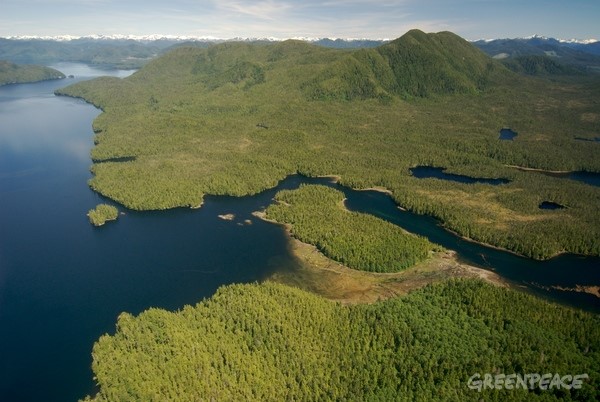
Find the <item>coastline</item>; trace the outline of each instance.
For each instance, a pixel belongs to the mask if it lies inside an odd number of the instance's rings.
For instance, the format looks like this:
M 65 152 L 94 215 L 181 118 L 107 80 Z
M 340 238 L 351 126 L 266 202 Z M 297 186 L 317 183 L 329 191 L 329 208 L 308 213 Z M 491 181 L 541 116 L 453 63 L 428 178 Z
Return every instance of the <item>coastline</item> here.
M 554 258 L 564 254 L 574 254 L 563 250 L 559 252 L 553 254 L 549 257 L 544 259 L 538 259 L 520 254 L 512 250 L 482 242 L 462 235 L 455 231 L 446 227 L 440 220 L 442 228 L 453 234 L 458 237 L 462 240 L 476 244 L 482 246 L 491 248 L 500 251 L 504 252 L 509 253 L 518 257 L 529 259 L 536 261 L 546 261 Z M 588 257 L 587 255 L 583 255 L 581 256 Z
M 284 226 L 289 243 L 290 251 L 297 260 L 297 265 L 286 270 L 276 272 L 268 280 L 293 286 L 315 293 L 330 300 L 346 304 L 370 303 L 406 294 L 413 290 L 435 283 L 456 278 L 469 278 L 478 279 L 502 287 L 517 287 L 492 271 L 459 262 L 455 251 L 449 250 L 434 253 L 426 260 L 398 273 L 374 273 L 353 269 L 329 258 L 319 251 L 316 246 L 301 241 L 292 236 L 290 226 L 267 218 L 264 211 L 256 211 L 251 214 L 264 221 Z

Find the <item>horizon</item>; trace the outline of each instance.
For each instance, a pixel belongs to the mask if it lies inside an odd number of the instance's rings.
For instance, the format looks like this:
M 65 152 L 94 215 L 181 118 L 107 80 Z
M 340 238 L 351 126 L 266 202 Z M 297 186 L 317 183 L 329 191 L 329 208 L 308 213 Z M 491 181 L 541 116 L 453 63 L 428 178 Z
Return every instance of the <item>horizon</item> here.
M 381 42 L 392 41 L 405 35 L 410 30 L 395 38 L 342 37 L 333 37 L 329 36 L 317 37 L 289 37 L 285 38 L 267 37 L 257 37 L 245 36 L 225 38 L 226 37 L 202 36 L 174 35 L 168 34 L 132 35 L 117 34 L 109 35 L 98 34 L 78 35 L 28 35 L 0 36 L 0 39 L 11 40 L 43 40 L 65 42 L 88 39 L 91 40 L 122 40 L 145 41 L 157 41 L 161 40 L 170 41 L 204 41 L 209 42 L 246 41 L 271 41 L 276 42 L 290 40 L 312 41 L 329 40 L 336 41 L 340 40 L 345 41 L 368 41 Z M 564 43 L 573 42 L 588 44 L 600 42 L 598 38 L 566 38 L 534 34 L 529 36 L 519 37 L 502 37 L 492 38 L 464 39 L 471 42 L 500 40 L 531 39 L 535 38 L 556 40 Z
M 587 0 L 564 2 L 553 0 L 534 0 L 527 2 L 508 0 L 455 0 L 451 1 L 431 0 L 391 0 L 375 3 L 364 0 L 295 1 L 253 0 L 249 1 L 231 0 L 218 1 L 208 0 L 174 0 L 167 3 L 157 0 L 4 0 L 0 6 L 0 37 L 80 37 L 121 35 L 142 37 L 151 35 L 226 40 L 241 38 L 270 38 L 278 40 L 308 38 L 387 40 L 399 37 L 411 29 L 419 29 L 426 32 L 450 31 L 470 41 L 490 39 L 521 38 L 539 36 L 581 41 L 600 38 L 600 30 L 597 26 L 597 18 L 600 14 L 600 3 Z

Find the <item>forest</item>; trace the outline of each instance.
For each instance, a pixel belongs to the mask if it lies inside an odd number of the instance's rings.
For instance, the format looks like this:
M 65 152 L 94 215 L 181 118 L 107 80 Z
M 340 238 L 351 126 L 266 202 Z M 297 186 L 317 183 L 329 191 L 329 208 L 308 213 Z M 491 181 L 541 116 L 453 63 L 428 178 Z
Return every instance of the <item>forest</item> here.
M 59 71 L 48 67 L 32 65 L 20 65 L 5 61 L 0 60 L 0 86 L 9 84 L 26 83 L 65 78 L 65 75 Z
M 433 215 L 462 236 L 541 260 L 565 252 L 600 256 L 600 188 L 585 183 L 518 170 L 514 166 L 559 171 L 600 172 L 599 146 L 576 138 L 594 138 L 600 131 L 600 78 L 596 75 L 573 75 L 531 76 L 515 73 L 453 33 L 427 34 L 414 30 L 395 40 L 375 48 L 352 50 L 329 49 L 297 41 L 263 44 L 226 42 L 203 49 L 182 46 L 152 61 L 127 79 L 101 78 L 60 89 L 57 94 L 83 98 L 105 111 L 94 122 L 95 146 L 92 152 L 94 177 L 89 182 L 92 189 L 134 210 L 152 210 L 201 205 L 204 194 L 243 196 L 271 188 L 287 175 L 299 173 L 309 176 L 336 175 L 342 184 L 354 188 L 382 187 L 388 189 L 399 206 L 421 214 Z M 458 183 L 436 179 L 416 179 L 409 171 L 412 166 L 447 167 L 446 172 L 485 178 L 501 178 L 511 181 L 501 186 Z M 514 141 L 498 140 L 498 131 L 506 126 L 520 133 Z M 542 210 L 538 207 L 544 200 L 566 206 L 563 210 Z
M 397 226 L 370 215 L 347 211 L 342 204 L 344 196 L 340 191 L 323 186 L 313 186 L 305 185 L 296 190 L 286 190 L 278 192 L 275 199 L 278 203 L 268 207 L 266 217 L 290 226 L 291 234 L 303 242 L 314 245 L 328 257 L 351 268 L 373 272 L 397 272 L 414 265 L 428 257 L 432 251 L 440 251 L 441 247 L 430 243 L 427 239 L 405 232 Z
M 97 395 L 84 399 L 97 402 L 237 400 L 256 401 L 277 400 L 320 401 L 337 400 L 360 401 L 480 401 L 591 401 L 600 398 L 600 324 L 598 316 L 548 303 L 527 294 L 485 284 L 475 280 L 456 280 L 425 287 L 404 296 L 372 304 L 343 306 L 303 291 L 274 283 L 229 286 L 222 288 L 211 298 L 176 312 L 150 308 L 136 317 L 123 312 L 119 317 L 115 335 L 103 335 L 93 349 L 93 368 L 99 388 Z M 467 382 L 476 373 L 506 374 L 531 373 L 588 374 L 581 389 L 519 390 L 472 390 Z

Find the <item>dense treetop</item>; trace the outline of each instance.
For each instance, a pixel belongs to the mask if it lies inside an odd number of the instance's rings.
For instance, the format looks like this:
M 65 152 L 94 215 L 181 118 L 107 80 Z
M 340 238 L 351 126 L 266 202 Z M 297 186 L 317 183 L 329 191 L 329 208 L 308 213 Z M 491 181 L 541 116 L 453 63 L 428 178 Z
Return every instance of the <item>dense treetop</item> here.
M 328 49 L 293 40 L 274 44 L 223 43 L 205 49 L 181 47 L 153 61 L 127 79 L 103 78 L 62 89 L 61 94 L 82 97 L 105 110 L 95 121 L 96 140 L 91 188 L 133 209 L 157 209 L 200 205 L 204 194 L 247 195 L 272 187 L 287 175 L 298 172 L 308 175 L 339 175 L 343 184 L 357 188 L 386 187 L 402 207 L 439 217 L 447 227 L 465 236 L 536 258 L 547 258 L 562 251 L 600 255 L 600 189 L 583 183 L 518 170 L 510 166 L 566 171 L 581 170 L 600 173 L 599 145 L 575 139 L 596 137 L 600 131 L 599 79 L 586 76 L 563 78 L 554 81 L 517 75 L 452 33 L 426 34 L 412 30 L 401 38 L 376 48 L 353 50 Z M 481 177 L 510 179 L 510 183 L 496 186 L 414 178 L 408 168 L 418 165 L 448 167 L 448 172 Z M 508 126 L 520 133 L 514 141 L 499 141 L 498 131 Z M 539 210 L 541 201 L 552 201 L 568 207 L 559 211 Z
M 105 225 L 106 221 L 115 220 L 118 218 L 118 209 L 114 206 L 106 204 L 99 204 L 93 209 L 88 212 L 88 217 L 92 225 L 96 226 L 100 226 Z
M 314 245 L 327 256 L 351 268 L 375 272 L 397 272 L 409 267 L 427 258 L 431 251 L 441 248 L 420 237 L 407 233 L 397 226 L 372 216 L 346 210 L 342 204 L 345 195 L 339 191 L 323 186 L 304 186 L 296 190 L 285 190 L 278 193 L 275 199 L 280 202 L 267 208 L 267 217 L 290 226 L 291 233 L 300 240 Z
M 93 401 L 170 401 L 233 400 L 272 401 L 291 400 L 322 401 L 326 400 L 471 401 L 511 401 L 596 400 L 600 395 L 600 323 L 597 316 L 550 304 L 525 294 L 471 280 L 463 280 L 428 286 L 407 296 L 367 305 L 342 306 L 293 288 L 275 284 L 235 285 L 222 288 L 212 298 L 174 313 L 152 308 L 136 317 L 124 313 L 119 316 L 116 334 L 102 336 L 94 347 L 92 365 L 100 388 Z M 580 390 L 484 390 L 480 393 L 468 387 L 469 378 L 477 373 L 506 374 L 542 373 L 589 374 Z

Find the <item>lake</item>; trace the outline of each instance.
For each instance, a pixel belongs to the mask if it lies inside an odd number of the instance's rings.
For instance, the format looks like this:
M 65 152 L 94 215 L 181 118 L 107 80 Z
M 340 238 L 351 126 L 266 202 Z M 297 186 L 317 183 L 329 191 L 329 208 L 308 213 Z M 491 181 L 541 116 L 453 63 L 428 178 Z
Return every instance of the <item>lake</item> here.
M 62 64 L 53 66 L 74 79 L 0 87 L 0 401 L 73 401 L 95 391 L 91 369 L 91 350 L 95 340 L 104 333 L 113 333 L 118 314 L 125 311 L 136 314 L 150 307 L 158 307 L 174 310 L 209 297 L 223 284 L 262 281 L 276 271 L 297 264 L 288 251 L 287 239 L 283 228 L 254 218 L 251 213 L 267 206 L 278 189 L 298 187 L 302 183 L 317 183 L 335 186 L 346 193 L 348 208 L 373 214 L 458 251 L 462 259 L 488 268 L 549 298 L 595 311 L 599 311 L 597 299 L 589 294 L 551 290 L 550 286 L 600 285 L 599 275 L 600 259 L 563 256 L 547 262 L 537 262 L 462 240 L 441 228 L 435 219 L 400 211 L 386 195 L 371 191 L 353 191 L 322 179 L 310 179 L 291 175 L 275 188 L 254 196 L 241 198 L 206 196 L 204 205 L 199 210 L 181 209 L 158 212 L 135 212 L 119 207 L 126 215 L 100 228 L 91 227 L 85 213 L 101 202 L 111 202 L 90 190 L 87 184 L 91 162 L 89 153 L 93 143 L 92 121 L 100 111 L 80 100 L 54 96 L 53 91 L 78 80 L 101 75 L 127 76 L 128 72 L 99 70 L 76 64 Z M 234 214 L 232 221 L 218 218 L 227 214 Z
M 463 175 L 448 173 L 445 172 L 446 168 L 440 167 L 424 166 L 420 165 L 409 169 L 412 175 L 417 178 L 435 178 L 467 184 L 481 183 L 484 184 L 497 185 L 509 183 L 510 180 L 502 178 L 480 178 Z

